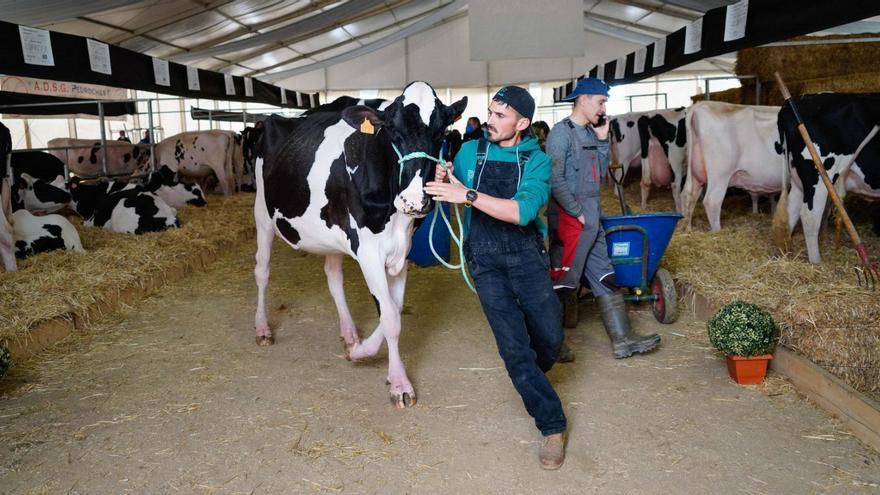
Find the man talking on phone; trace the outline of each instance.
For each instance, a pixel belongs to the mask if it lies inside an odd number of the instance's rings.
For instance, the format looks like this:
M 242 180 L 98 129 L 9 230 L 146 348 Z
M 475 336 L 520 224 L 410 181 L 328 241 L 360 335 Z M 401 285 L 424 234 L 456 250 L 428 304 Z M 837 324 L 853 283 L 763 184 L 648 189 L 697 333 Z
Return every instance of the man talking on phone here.
M 582 278 L 586 280 L 600 308 L 602 321 L 612 344 L 613 356 L 618 359 L 649 351 L 660 343 L 659 335 L 640 336 L 632 331 L 624 303 L 623 296 L 615 282 L 615 274 L 608 254 L 604 231 L 601 224 L 600 185 L 608 170 L 610 149 L 608 120 L 605 112 L 610 88 L 604 81 L 594 78 L 584 78 L 579 81 L 572 93 L 562 100 L 574 102 L 571 114 L 553 127 L 546 141 L 546 152 L 552 158 L 551 191 L 552 200 L 548 210 L 549 227 L 556 232 L 551 237 L 551 255 L 555 244 L 561 244 L 561 256 L 551 256 L 551 277 L 560 300 L 573 296 Z M 574 353 L 565 345 L 558 359 L 563 362 L 574 360 Z

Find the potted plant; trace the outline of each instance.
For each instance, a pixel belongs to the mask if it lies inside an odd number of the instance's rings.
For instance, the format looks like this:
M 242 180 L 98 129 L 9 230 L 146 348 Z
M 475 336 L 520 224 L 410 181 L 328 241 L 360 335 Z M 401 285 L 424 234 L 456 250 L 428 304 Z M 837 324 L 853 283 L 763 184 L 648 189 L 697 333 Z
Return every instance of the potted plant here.
M 777 324 L 769 313 L 756 305 L 745 301 L 737 300 L 723 307 L 707 322 L 709 340 L 715 348 L 727 356 L 727 366 L 731 377 L 739 384 L 757 384 L 763 381 L 772 352 L 778 340 L 779 332 Z

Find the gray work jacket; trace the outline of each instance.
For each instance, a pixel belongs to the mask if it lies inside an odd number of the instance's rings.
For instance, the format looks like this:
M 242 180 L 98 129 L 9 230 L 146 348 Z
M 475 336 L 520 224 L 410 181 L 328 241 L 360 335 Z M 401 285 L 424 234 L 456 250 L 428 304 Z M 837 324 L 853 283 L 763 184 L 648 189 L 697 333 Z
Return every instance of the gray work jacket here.
M 577 217 L 585 213 L 584 208 L 587 202 L 598 202 L 600 184 L 608 170 L 609 158 L 609 141 L 599 139 L 591 125 L 579 126 L 566 117 L 552 128 L 546 142 L 546 152 L 552 158 L 551 194 L 560 207 L 573 217 Z

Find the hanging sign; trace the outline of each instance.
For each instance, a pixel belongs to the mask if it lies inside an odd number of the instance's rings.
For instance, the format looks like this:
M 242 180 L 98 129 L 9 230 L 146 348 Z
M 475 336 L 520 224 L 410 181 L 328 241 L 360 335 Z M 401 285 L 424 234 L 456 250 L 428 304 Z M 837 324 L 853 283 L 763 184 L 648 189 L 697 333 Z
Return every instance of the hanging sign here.
M 734 4 L 728 5 L 726 11 L 724 36 L 723 41 L 727 42 L 743 38 L 745 36 L 748 11 L 748 0 L 742 0 Z
M 198 68 L 191 66 L 187 66 L 187 77 L 188 89 L 192 91 L 200 91 L 200 84 L 198 72 Z
M 701 47 L 702 27 L 703 21 L 702 17 L 687 25 L 685 35 L 684 54 L 692 54 L 700 51 Z
M 666 37 L 659 39 L 654 43 L 654 50 L 652 64 L 652 68 L 658 68 L 662 66 L 665 62 Z
M 170 86 L 170 78 L 169 63 L 168 61 L 153 57 L 152 61 L 154 73 L 155 84 L 163 86 Z
M 109 49 L 109 45 L 92 39 L 86 39 L 88 52 L 90 63 L 90 67 L 92 71 L 108 75 L 112 75 L 110 56 Z
M 54 66 L 54 58 L 52 50 L 50 35 L 48 30 L 39 29 L 23 26 L 19 26 L 20 40 L 25 63 L 34 65 L 49 66 Z

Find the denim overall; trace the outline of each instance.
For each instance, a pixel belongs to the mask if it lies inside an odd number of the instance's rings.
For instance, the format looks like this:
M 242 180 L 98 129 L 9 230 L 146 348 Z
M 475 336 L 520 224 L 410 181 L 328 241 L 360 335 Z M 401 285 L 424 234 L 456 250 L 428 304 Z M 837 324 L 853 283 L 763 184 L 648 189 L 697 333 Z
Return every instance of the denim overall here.
M 507 371 L 527 410 L 544 436 L 566 431 L 566 420 L 559 398 L 545 374 L 555 363 L 563 338 L 560 317 L 560 306 L 549 277 L 549 259 L 540 233 L 534 222 L 524 227 L 496 219 L 474 208 L 465 247 L 465 256 L 483 309 L 494 335 L 499 353 L 505 364 Z M 473 188 L 482 194 L 504 199 L 513 198 L 518 189 L 524 165 L 528 159 L 528 153 L 520 154 L 518 163 L 487 160 L 489 142 L 482 138 L 478 146 Z

